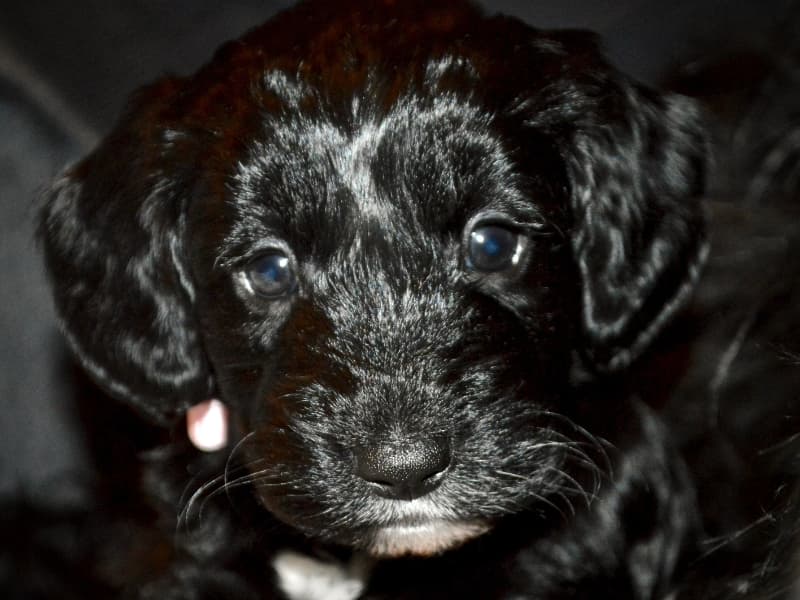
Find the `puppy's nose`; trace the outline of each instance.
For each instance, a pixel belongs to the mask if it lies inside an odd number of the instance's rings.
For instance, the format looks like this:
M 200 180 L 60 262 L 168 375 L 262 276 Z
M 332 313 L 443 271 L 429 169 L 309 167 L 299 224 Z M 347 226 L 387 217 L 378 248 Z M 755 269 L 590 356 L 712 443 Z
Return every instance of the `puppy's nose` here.
M 438 486 L 451 462 L 450 446 L 443 438 L 434 438 L 426 440 L 417 440 L 406 443 L 382 443 L 363 448 L 355 452 L 355 473 L 373 485 L 377 493 L 387 498 L 410 500 L 427 494 Z

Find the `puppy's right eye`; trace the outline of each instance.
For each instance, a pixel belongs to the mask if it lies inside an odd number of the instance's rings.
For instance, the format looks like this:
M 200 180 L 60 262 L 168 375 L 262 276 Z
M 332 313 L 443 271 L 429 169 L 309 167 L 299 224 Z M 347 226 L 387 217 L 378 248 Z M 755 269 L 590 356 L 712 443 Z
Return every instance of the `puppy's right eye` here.
M 274 251 L 256 258 L 247 267 L 245 273 L 248 286 L 253 293 L 265 298 L 273 299 L 283 297 L 294 291 L 296 284 L 296 279 L 292 262 L 289 257 L 279 251 Z

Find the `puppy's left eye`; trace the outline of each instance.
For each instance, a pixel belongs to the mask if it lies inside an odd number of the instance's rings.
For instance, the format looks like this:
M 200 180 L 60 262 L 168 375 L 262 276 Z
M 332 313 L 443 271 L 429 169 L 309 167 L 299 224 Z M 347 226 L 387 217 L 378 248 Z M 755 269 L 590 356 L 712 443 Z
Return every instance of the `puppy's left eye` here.
M 494 224 L 479 224 L 471 230 L 467 243 L 466 259 L 468 268 L 484 272 L 496 272 L 505 270 L 517 264 L 521 253 L 521 245 L 519 233 L 507 227 Z
M 254 294 L 267 298 L 274 299 L 287 295 L 295 289 L 296 279 L 291 259 L 280 251 L 274 251 L 261 256 L 250 263 L 245 272 L 248 284 Z

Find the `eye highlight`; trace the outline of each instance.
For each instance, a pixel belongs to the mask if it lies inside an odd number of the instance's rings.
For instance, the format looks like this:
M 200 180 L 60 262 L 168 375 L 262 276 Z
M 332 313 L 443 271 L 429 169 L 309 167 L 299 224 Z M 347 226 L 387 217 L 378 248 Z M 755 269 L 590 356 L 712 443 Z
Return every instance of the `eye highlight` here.
M 291 259 L 281 251 L 273 251 L 262 255 L 249 263 L 244 272 L 247 284 L 251 292 L 262 297 L 272 299 L 283 297 L 294 291 L 296 284 L 296 278 Z
M 521 251 L 520 237 L 517 232 L 501 225 L 493 224 L 479 224 L 470 231 L 467 242 L 466 255 L 467 266 L 472 269 L 484 272 L 496 272 L 505 270 L 517 264 Z

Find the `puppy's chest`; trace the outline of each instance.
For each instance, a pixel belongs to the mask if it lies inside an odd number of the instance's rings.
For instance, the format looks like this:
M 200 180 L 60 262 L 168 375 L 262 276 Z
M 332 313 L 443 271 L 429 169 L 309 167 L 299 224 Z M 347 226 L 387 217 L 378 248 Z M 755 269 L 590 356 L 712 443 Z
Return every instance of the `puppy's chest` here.
M 330 561 L 306 554 L 302 554 L 291 550 L 283 550 L 276 555 L 272 561 L 272 565 L 277 577 L 277 584 L 289 600 L 355 600 L 364 591 L 370 575 L 371 561 L 363 555 L 354 555 L 348 562 Z

